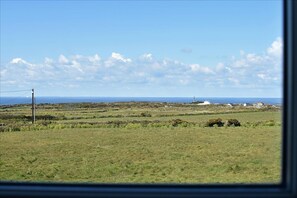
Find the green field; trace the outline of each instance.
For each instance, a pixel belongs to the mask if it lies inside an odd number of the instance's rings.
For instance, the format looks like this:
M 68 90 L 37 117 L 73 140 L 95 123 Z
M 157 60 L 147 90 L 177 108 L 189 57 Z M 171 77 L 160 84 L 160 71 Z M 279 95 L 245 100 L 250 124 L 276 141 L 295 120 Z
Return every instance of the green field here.
M 281 161 L 281 108 L 269 106 L 261 108 L 218 105 L 200 106 L 192 104 L 157 103 L 132 103 L 107 103 L 59 104 L 55 105 L 45 104 L 37 106 L 35 124 L 30 124 L 30 105 L 0 106 L 0 163 L 0 180 L 70 182 L 126 183 L 280 183 Z M 220 117 L 225 123 L 228 119 L 236 119 L 242 123 L 240 127 L 228 126 L 218 127 L 206 127 L 207 120 Z

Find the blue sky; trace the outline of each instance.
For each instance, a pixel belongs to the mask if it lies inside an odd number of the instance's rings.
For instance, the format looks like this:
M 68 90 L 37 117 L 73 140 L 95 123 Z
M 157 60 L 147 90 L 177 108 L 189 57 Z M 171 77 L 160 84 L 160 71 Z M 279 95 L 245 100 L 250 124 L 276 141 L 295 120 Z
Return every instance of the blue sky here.
M 38 96 L 158 96 L 235 97 L 281 97 L 282 73 L 281 65 L 282 53 L 282 8 L 281 1 L 266 1 L 110 1 L 1 1 L 1 90 L 5 91 L 35 88 Z M 9 94 L 2 92 L 3 96 Z

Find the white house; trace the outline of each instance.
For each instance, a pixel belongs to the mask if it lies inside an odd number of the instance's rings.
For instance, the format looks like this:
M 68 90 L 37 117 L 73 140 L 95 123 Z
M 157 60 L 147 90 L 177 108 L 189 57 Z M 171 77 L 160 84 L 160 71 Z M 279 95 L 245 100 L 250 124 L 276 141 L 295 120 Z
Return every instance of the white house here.
M 265 106 L 266 105 L 262 102 L 256 102 L 258 103 L 254 103 L 253 106 L 257 108 L 261 108 Z
M 198 103 L 198 105 L 208 105 L 212 104 L 208 101 L 204 101 L 203 103 Z

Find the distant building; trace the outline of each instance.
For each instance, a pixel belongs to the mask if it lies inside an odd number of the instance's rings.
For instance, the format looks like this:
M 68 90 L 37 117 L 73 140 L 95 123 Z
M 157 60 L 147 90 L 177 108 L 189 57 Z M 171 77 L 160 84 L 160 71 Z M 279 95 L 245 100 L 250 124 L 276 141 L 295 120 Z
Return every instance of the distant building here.
M 254 103 L 253 106 L 257 108 L 261 108 L 265 106 L 266 105 L 262 102 L 256 102 L 258 103 Z
M 208 101 L 204 101 L 203 103 L 198 103 L 198 105 L 208 105 L 212 104 Z
M 199 104 L 204 102 L 196 100 L 195 95 L 193 98 L 193 101 L 190 103 L 195 104 Z

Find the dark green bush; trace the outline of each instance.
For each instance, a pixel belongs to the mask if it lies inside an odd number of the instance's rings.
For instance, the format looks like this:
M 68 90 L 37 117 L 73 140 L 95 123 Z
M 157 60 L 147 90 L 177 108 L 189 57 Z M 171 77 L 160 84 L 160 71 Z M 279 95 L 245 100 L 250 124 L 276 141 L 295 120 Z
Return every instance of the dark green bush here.
M 152 115 L 150 113 L 146 112 L 142 112 L 140 115 L 143 117 L 151 117 Z
M 233 126 L 238 127 L 236 126 L 241 126 L 240 122 L 236 119 L 229 119 L 227 122 L 227 126 Z
M 176 127 L 180 125 L 186 126 L 187 122 L 180 119 L 175 119 L 170 122 L 172 122 L 172 126 Z
M 216 118 L 218 119 L 211 119 L 206 123 L 206 127 L 212 127 L 216 125 L 216 126 L 220 127 L 224 126 L 224 121 L 223 123 L 221 118 Z
M 105 124 L 107 124 L 114 127 L 119 127 L 124 125 L 125 123 L 123 121 L 117 120 L 113 120 L 115 121 L 109 121 Z

